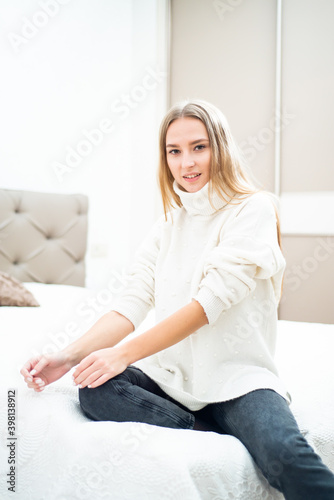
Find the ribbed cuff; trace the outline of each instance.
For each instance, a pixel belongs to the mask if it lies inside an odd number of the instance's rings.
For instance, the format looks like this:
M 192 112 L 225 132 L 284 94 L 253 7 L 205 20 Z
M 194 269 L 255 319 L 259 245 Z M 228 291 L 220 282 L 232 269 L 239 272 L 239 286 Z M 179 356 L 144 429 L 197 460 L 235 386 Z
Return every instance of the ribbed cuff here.
M 151 308 L 151 306 L 145 302 L 139 299 L 125 298 L 124 299 L 120 299 L 113 304 L 112 310 L 117 312 L 121 314 L 131 321 L 136 330 L 141 323 L 145 318 Z
M 196 301 L 200 303 L 204 310 L 208 320 L 208 324 L 213 324 L 218 318 L 221 313 L 225 308 L 224 304 L 219 297 L 213 294 L 213 292 L 207 287 L 203 286 L 195 297 L 193 297 Z

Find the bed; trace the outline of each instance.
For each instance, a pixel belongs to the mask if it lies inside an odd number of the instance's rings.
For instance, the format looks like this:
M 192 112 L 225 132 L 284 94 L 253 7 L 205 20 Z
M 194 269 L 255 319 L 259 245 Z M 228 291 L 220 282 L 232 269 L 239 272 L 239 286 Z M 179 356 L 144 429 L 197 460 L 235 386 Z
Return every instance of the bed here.
M 70 373 L 38 394 L 26 388 L 19 371 L 23 363 L 37 352 L 49 352 L 60 349 L 85 332 L 96 319 L 110 308 L 117 289 L 113 280 L 104 289 L 96 292 L 79 285 L 84 268 L 82 261 L 85 252 L 87 201 L 76 194 L 74 198 L 58 200 L 61 204 L 67 203 L 68 216 L 62 215 L 62 229 L 53 228 L 53 238 L 60 240 L 55 243 L 66 255 L 64 272 L 59 268 L 55 276 L 42 274 L 49 272 L 44 254 L 41 270 L 35 263 L 33 271 L 22 261 L 18 264 L 12 264 L 13 240 L 8 248 L 0 237 L 1 270 L 8 273 L 20 267 L 24 274 L 16 276 L 39 303 L 38 307 L 0 306 L 0 350 L 1 354 L 0 377 L 0 455 L 0 499 L 14 498 L 10 488 L 11 473 L 15 486 L 15 498 L 19 500 L 74 500 L 78 499 L 147 500 L 168 499 L 179 500 L 278 500 L 284 497 L 271 487 L 258 470 L 244 446 L 235 437 L 207 432 L 168 429 L 136 423 L 92 422 L 82 414 L 78 401 L 78 389 L 72 385 Z M 291 406 L 303 433 L 327 465 L 334 471 L 334 383 L 332 357 L 334 350 L 334 325 L 279 321 L 279 328 L 276 358 L 280 373 L 293 397 Z M 7 198 L 18 200 L 22 194 L 0 190 L 0 230 L 10 234 L 13 215 L 1 205 L 1 194 Z M 74 208 L 79 213 L 81 245 L 73 235 L 65 243 L 65 225 L 73 234 L 75 223 L 69 223 Z M 15 435 L 9 436 L 7 415 L 11 415 L 15 397 Z M 143 331 L 153 322 L 153 312 L 148 316 L 138 332 Z M 33 221 L 28 204 L 21 210 Z M 69 254 L 73 260 L 74 272 L 70 271 Z M 15 459 L 15 470 L 11 470 L 9 461 Z M 51 197 L 44 197 L 42 201 L 48 206 Z M 30 194 L 35 201 L 39 193 Z M 63 275 L 64 283 L 56 282 Z M 54 204 L 52 214 L 58 214 Z M 38 239 L 39 250 L 42 242 Z

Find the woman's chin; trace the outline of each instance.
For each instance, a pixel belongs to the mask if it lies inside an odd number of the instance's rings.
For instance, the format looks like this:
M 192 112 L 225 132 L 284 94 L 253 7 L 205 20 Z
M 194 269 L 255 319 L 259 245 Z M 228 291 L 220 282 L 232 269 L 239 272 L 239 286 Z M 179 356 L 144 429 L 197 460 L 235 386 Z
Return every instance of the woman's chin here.
M 207 182 L 203 179 L 200 178 L 194 182 L 185 181 L 183 178 L 182 182 L 178 182 L 179 186 L 185 191 L 190 193 L 194 193 L 200 190 L 204 187 Z

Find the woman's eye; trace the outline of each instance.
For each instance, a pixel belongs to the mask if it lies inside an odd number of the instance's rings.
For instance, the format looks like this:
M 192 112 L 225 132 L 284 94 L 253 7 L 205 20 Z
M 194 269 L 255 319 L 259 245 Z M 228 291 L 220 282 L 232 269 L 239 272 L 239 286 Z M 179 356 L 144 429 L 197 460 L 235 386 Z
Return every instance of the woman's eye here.
M 180 150 L 175 149 L 171 150 L 167 153 L 170 154 L 174 155 L 180 152 L 178 151 Z
M 203 145 L 197 145 L 195 148 L 195 150 L 201 150 L 205 148 L 207 146 Z

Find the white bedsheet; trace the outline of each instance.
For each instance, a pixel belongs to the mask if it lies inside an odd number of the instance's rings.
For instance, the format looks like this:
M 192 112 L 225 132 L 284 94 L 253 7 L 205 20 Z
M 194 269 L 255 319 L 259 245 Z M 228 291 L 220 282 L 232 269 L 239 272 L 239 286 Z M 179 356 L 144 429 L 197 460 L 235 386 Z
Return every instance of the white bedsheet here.
M 35 352 L 60 348 L 82 334 L 110 306 L 106 301 L 106 294 L 96 297 L 88 290 L 60 285 L 26 284 L 41 304 L 41 308 L 0 308 L 0 348 L 1 356 L 0 379 L 0 499 L 73 500 L 79 499 L 146 500 L 179 500 L 278 500 L 283 498 L 261 475 L 243 445 L 234 437 L 205 432 L 166 429 L 135 423 L 92 422 L 81 413 L 78 401 L 77 388 L 71 385 L 70 373 L 39 394 L 27 389 L 19 373 L 19 368 Z M 291 407 L 306 437 L 328 466 L 334 471 L 334 383 L 332 359 L 334 348 L 334 326 L 280 321 L 277 351 L 277 361 L 281 375 L 290 390 L 293 400 Z M 17 395 L 16 495 L 7 490 L 6 475 L 9 471 L 7 440 L 7 389 L 16 389 Z M 153 320 L 150 315 L 141 330 Z

